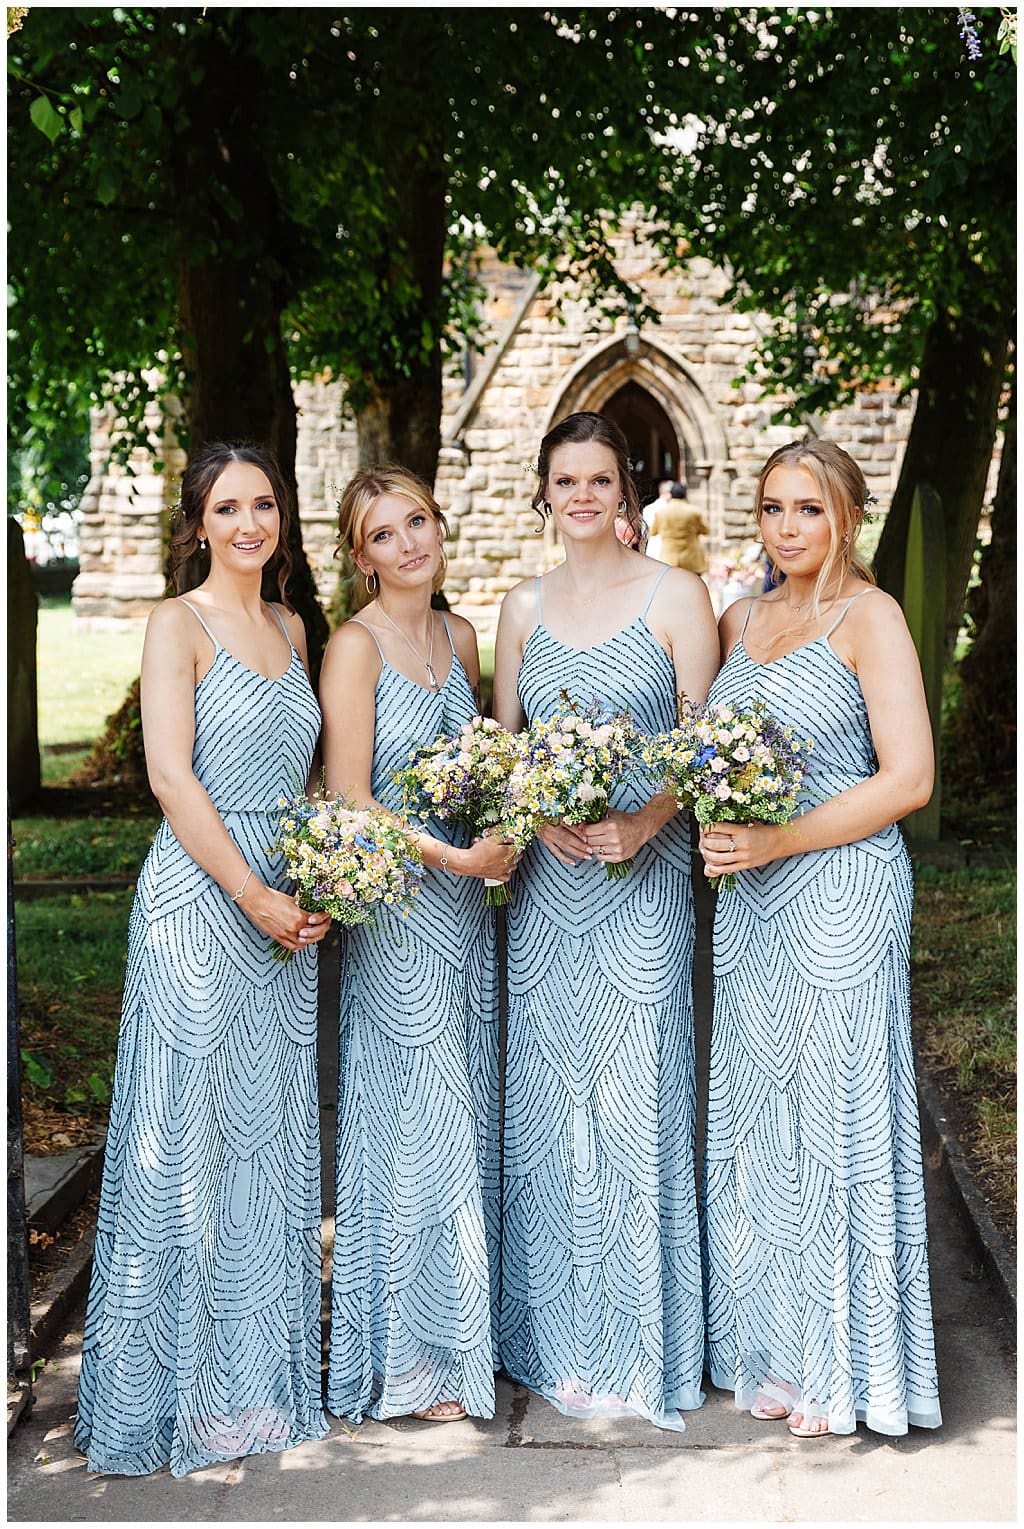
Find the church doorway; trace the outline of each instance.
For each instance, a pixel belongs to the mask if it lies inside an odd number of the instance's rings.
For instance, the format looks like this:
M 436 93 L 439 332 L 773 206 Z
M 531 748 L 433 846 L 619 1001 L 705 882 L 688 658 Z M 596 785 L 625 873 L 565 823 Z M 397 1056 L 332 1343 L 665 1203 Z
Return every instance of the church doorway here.
M 657 497 L 659 483 L 665 479 L 688 481 L 692 464 L 687 442 L 680 442 L 664 409 L 644 388 L 630 380 L 600 407 L 601 414 L 619 426 L 628 441 L 631 464 L 641 506 Z

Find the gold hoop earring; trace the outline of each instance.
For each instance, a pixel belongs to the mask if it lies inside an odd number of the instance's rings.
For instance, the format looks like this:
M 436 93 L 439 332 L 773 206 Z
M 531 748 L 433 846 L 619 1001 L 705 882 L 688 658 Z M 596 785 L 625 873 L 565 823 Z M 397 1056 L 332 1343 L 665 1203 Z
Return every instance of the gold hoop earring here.
M 376 593 L 379 586 L 379 579 L 375 569 L 369 574 L 364 573 L 364 582 L 367 595 L 372 596 Z
M 627 502 L 624 497 L 619 501 L 618 509 L 620 514 L 624 514 L 627 510 Z

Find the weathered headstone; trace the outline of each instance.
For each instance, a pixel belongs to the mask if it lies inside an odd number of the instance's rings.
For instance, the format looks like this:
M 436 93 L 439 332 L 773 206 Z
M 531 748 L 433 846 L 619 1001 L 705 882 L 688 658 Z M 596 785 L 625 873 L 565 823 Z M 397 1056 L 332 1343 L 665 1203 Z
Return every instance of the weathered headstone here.
M 7 660 L 8 690 L 7 772 L 10 809 L 15 813 L 38 791 L 41 779 L 38 727 L 36 658 L 38 619 L 38 599 L 25 553 L 22 529 L 14 519 L 7 517 L 7 596 L 8 630 Z
M 928 485 L 921 485 L 914 492 L 907 538 L 904 586 L 904 610 L 920 661 L 932 730 L 935 759 L 935 785 L 929 803 L 903 820 L 908 837 L 919 842 L 936 842 L 941 833 L 941 784 L 940 767 L 941 711 L 944 662 L 944 625 L 946 578 L 945 536 L 940 495 Z

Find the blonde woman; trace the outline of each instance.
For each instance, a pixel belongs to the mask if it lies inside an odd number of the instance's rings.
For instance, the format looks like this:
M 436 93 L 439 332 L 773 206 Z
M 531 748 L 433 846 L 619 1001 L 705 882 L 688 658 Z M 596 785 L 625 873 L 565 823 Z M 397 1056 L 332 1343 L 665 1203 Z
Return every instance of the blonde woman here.
M 336 1215 L 328 1408 L 355 1421 L 409 1414 L 436 1423 L 494 1414 L 489 1277 L 480 1181 L 486 1080 L 478 1086 L 475 1074 L 492 1050 L 482 1033 L 496 1017 L 492 915 L 485 909 L 482 877 L 507 880 L 513 864 L 506 845 L 487 839 L 471 844 L 463 831 L 434 821 L 419 838 L 427 873 L 414 912 L 348 932 L 343 945 Z M 329 641 L 322 674 L 323 752 L 328 787 L 362 804 L 401 805 L 391 772 L 406 763 L 410 747 L 458 727 L 478 710 L 479 661 L 475 633 L 467 620 L 432 610 L 431 595 L 443 582 L 445 520 L 426 483 L 402 467 L 387 466 L 358 472 L 343 492 L 339 521 L 340 541 L 354 559 L 365 604 Z
M 908 993 L 912 871 L 897 820 L 928 802 L 933 776 L 931 730 L 916 653 L 899 605 L 876 587 L 854 553 L 867 490 L 857 464 L 835 444 L 819 439 L 783 447 L 770 457 L 759 479 L 754 510 L 772 570 L 787 575 L 781 587 L 729 606 L 720 623 L 723 666 L 708 699 L 741 704 L 760 695 L 777 718 L 814 742 L 806 809 L 790 826 L 719 825 L 702 833 L 707 875 L 737 874 L 736 889 L 720 897 L 715 925 L 715 1009 L 702 1207 L 711 1377 L 758 1419 L 783 1421 L 799 1439 L 854 1432 L 858 1420 L 889 1436 L 940 1424 L 930 1304 L 925 1219 Z

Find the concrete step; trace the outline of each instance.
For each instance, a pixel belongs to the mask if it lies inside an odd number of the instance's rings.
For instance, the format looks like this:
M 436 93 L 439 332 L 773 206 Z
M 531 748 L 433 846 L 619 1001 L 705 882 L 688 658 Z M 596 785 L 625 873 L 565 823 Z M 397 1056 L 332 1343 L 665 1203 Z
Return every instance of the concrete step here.
M 54 1236 L 64 1222 L 100 1182 L 105 1136 L 102 1132 L 93 1143 L 50 1156 L 26 1155 L 24 1162 L 24 1185 L 29 1228 Z

